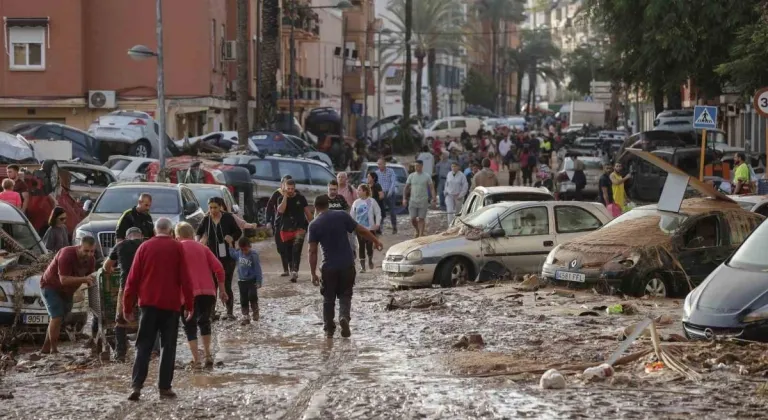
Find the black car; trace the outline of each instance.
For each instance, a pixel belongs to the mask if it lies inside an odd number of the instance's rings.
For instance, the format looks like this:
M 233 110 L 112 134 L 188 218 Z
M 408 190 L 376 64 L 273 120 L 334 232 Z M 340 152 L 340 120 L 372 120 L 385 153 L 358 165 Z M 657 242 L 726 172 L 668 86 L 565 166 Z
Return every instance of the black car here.
M 768 245 L 768 224 L 762 223 L 730 257 L 706 278 L 704 282 L 687 295 L 684 303 L 682 320 L 685 334 L 689 339 L 711 339 L 717 336 L 728 336 L 757 341 L 768 341 L 768 265 L 765 258 L 765 250 Z
M 50 122 L 44 122 L 40 123 L 25 123 L 19 124 L 11 128 L 8 132 L 12 134 L 19 134 L 28 140 L 62 140 L 71 142 L 72 146 L 72 157 L 86 163 L 97 164 L 107 160 L 109 154 L 107 148 L 102 148 L 100 140 L 97 139 L 85 132 L 76 128 L 62 124 Z M 101 155 L 106 153 L 106 157 Z

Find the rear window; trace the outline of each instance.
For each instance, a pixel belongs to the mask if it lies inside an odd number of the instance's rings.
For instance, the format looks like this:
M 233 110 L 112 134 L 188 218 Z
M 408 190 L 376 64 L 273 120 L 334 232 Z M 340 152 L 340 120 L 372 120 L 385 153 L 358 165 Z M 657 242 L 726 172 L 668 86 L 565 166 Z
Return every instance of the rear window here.
M 145 113 L 129 111 L 117 111 L 109 114 L 109 115 L 135 118 L 148 119 L 149 115 Z
M 488 206 L 489 205 L 502 202 L 523 201 L 551 201 L 555 199 L 550 194 L 542 193 L 521 193 L 505 193 L 489 195 L 485 200 L 484 205 Z

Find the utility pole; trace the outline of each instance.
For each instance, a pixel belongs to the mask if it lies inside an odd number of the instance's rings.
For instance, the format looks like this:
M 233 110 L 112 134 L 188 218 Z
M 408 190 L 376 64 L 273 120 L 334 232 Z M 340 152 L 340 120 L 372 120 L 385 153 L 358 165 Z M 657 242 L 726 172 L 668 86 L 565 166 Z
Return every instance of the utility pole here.
M 248 0 L 237 0 L 237 39 L 236 43 L 237 53 L 237 89 L 236 93 L 237 109 L 237 122 L 238 142 L 239 146 L 246 148 L 248 145 L 248 134 L 249 130 L 248 111 L 249 94 L 248 71 Z
M 162 0 L 156 0 L 156 25 L 157 47 L 156 55 L 157 65 L 157 101 L 159 133 L 159 146 L 158 155 L 159 163 L 158 180 L 165 180 L 165 156 L 166 117 L 164 83 L 164 69 L 163 46 L 163 32 L 162 9 Z
M 291 128 L 293 126 L 294 110 L 294 95 L 295 71 L 295 31 L 294 31 L 296 15 L 297 12 L 293 3 L 289 3 L 289 13 L 291 26 L 290 27 L 289 52 L 290 56 L 290 70 L 288 94 L 289 96 L 289 112 L 291 124 Z

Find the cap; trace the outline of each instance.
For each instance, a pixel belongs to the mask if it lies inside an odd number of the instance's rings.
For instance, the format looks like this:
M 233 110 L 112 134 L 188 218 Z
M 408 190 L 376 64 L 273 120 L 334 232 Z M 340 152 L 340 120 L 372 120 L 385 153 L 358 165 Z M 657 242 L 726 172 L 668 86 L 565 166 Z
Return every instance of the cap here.
M 132 227 L 126 230 L 126 236 L 129 236 L 135 234 L 142 234 L 143 236 L 143 233 L 140 228 L 136 227 Z

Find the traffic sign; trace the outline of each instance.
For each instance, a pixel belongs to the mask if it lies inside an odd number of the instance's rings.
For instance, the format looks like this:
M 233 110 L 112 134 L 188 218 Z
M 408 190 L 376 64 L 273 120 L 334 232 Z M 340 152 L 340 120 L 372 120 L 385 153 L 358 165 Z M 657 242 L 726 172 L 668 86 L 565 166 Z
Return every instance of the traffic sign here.
M 593 100 L 592 96 L 588 95 L 587 94 L 584 98 L 584 101 L 589 102 L 593 102 Z
M 695 106 L 694 111 L 694 120 L 693 125 L 695 129 L 717 129 L 717 115 L 718 109 L 714 106 Z
M 757 112 L 764 117 L 768 118 L 768 87 L 758 90 L 753 99 L 753 106 L 756 111 Z

